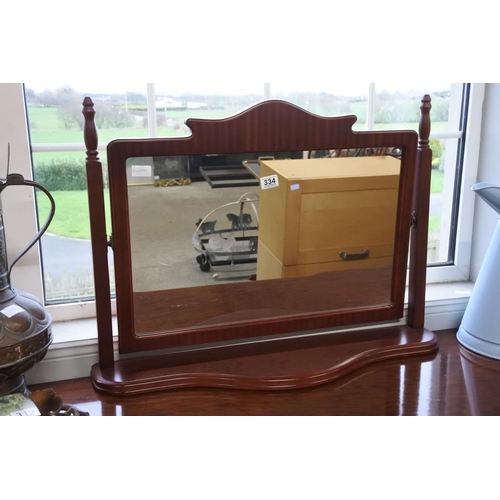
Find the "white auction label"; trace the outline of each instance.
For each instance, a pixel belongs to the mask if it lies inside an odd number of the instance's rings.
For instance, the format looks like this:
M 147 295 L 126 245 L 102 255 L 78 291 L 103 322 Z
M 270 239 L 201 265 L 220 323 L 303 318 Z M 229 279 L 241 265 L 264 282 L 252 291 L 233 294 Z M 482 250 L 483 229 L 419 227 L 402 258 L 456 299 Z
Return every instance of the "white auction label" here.
M 132 165 L 131 168 L 131 173 L 132 177 L 151 177 L 152 173 L 152 169 L 151 165 Z
M 274 188 L 279 186 L 278 180 L 278 176 L 276 175 L 270 175 L 272 176 L 263 177 L 260 179 L 261 189 L 267 189 Z
M 10 413 L 10 416 L 40 416 L 40 411 L 39 411 L 35 408 L 27 408 L 29 409 L 18 410 L 14 412 Z
M 3 315 L 9 318 L 19 313 L 24 312 L 24 309 L 17 305 L 10 305 L 0 311 Z

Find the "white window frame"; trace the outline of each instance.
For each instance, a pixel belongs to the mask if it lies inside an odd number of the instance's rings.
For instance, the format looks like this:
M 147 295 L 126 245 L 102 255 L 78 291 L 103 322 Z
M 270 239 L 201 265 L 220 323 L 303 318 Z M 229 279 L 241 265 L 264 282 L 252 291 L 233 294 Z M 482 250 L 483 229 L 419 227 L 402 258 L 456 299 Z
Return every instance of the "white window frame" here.
M 455 261 L 454 266 L 428 267 L 427 276 L 428 283 L 465 281 L 469 280 L 474 204 L 474 195 L 470 188 L 476 181 L 480 144 L 482 108 L 486 83 L 473 83 L 471 87 L 461 193 Z M 50 151 L 85 151 L 84 144 L 45 144 L 29 145 L 27 115 L 25 105 L 23 83 L 0 83 L 0 107 L 3 111 L 0 123 L 0 137 L 5 138 L 5 152 L 7 142 L 11 143 L 11 152 L 10 171 L 20 173 L 27 179 L 32 179 L 31 148 L 33 152 Z M 8 188 L 2 195 L 9 261 L 26 245 L 36 231 L 37 221 L 34 198 L 32 188 Z M 43 298 L 43 288 L 39 247 L 35 247 L 15 265 L 12 275 L 13 286 Z M 95 303 L 91 301 L 46 306 L 54 321 L 64 321 L 72 319 L 95 317 Z M 150 112 L 150 135 L 155 136 L 155 109 Z M 147 84 L 148 102 L 154 102 L 154 84 Z M 442 134 L 432 134 L 430 138 L 448 138 L 458 136 L 452 132 Z M 270 94 L 270 84 L 264 84 L 263 98 L 268 98 Z M 99 150 L 101 155 L 105 153 L 107 143 L 99 143 Z M 5 164 L 0 151 L 0 167 Z M 373 95 L 374 89 L 371 83 L 369 91 Z M 0 176 L 4 176 L 5 172 L 0 170 Z M 20 218 L 24 223 L 19 224 Z M 113 312 L 115 307 L 113 300 Z
M 471 188 L 476 182 L 478 170 L 481 136 L 482 109 L 485 93 L 486 83 L 471 83 L 466 129 L 466 133 L 459 201 L 459 209 L 454 260 L 454 265 L 427 267 L 427 283 L 434 283 L 468 281 L 470 277 L 470 272 L 475 196 Z M 430 139 L 445 139 L 462 137 L 454 132 L 432 134 L 432 122 Z

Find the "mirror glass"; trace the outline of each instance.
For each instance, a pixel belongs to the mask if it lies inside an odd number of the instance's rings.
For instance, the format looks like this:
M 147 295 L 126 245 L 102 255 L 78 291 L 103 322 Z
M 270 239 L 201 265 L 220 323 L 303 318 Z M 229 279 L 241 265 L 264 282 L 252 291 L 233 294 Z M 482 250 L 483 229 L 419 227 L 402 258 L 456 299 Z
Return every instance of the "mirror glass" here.
M 129 213 L 135 331 L 138 335 L 204 326 L 213 326 L 260 318 L 271 318 L 326 311 L 378 307 L 391 304 L 392 275 L 400 178 L 401 148 L 389 146 L 367 150 L 340 150 L 246 153 L 241 154 L 128 158 L 126 167 Z M 196 287 L 196 300 L 191 291 Z

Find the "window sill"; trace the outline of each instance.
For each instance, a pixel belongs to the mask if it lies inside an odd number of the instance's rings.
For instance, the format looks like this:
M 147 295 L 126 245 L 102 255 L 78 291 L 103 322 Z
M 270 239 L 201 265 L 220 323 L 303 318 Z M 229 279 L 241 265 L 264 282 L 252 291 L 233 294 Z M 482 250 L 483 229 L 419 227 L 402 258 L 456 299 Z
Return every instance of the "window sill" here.
M 30 370 L 26 375 L 27 384 L 31 385 L 75 378 L 89 377 L 92 365 L 98 362 L 97 333 L 97 325 L 95 317 L 77 320 L 67 321 L 55 321 L 52 326 L 54 339 L 44 359 Z M 473 282 L 454 282 L 427 285 L 426 294 L 426 311 L 425 326 L 430 330 L 435 331 L 459 327 L 464 312 L 473 288 Z M 113 320 L 115 352 L 118 353 L 117 328 L 116 315 Z

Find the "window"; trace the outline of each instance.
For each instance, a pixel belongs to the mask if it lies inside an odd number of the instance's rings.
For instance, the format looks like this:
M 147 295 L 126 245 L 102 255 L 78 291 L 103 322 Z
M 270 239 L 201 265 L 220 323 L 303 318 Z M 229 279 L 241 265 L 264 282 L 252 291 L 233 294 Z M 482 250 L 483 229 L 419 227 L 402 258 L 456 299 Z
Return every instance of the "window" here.
M 47 304 L 53 304 L 51 311 L 68 311 L 53 313 L 54 320 L 93 314 L 93 306 L 87 302 L 92 298 L 92 275 L 88 219 L 85 221 L 86 193 L 81 176 L 85 155 L 81 127 L 81 104 L 84 95 L 91 95 L 96 105 L 101 161 L 105 162 L 105 145 L 112 138 L 184 135 L 187 131 L 184 124 L 185 117 L 219 117 L 231 115 L 264 98 L 282 98 L 320 115 L 355 114 L 359 117 L 354 129 L 391 128 L 418 128 L 420 99 L 426 91 L 433 99 L 431 144 L 434 152 L 433 197 L 431 212 L 428 280 L 435 281 L 467 279 L 468 251 L 464 242 L 470 241 L 471 226 L 461 220 L 456 210 L 458 203 L 470 203 L 470 195 L 461 192 L 462 164 L 468 169 L 477 162 L 477 143 L 475 138 L 464 140 L 468 121 L 478 117 L 468 111 L 477 109 L 481 96 L 481 84 L 420 84 L 411 88 L 402 85 L 364 84 L 342 88 L 329 84 L 300 87 L 278 82 L 238 88 L 176 86 L 172 84 L 146 84 L 134 87 L 82 88 L 77 84 L 46 85 L 26 83 L 24 87 L 35 180 L 56 183 L 48 186 L 55 198 L 59 209 L 47 235 L 42 240 L 41 266 L 38 262 L 23 265 L 22 274 L 39 283 L 37 291 L 43 288 Z M 19 98 L 21 84 L 0 84 L 0 99 Z M 61 165 L 70 166 L 72 174 L 71 185 L 57 184 L 66 181 L 56 173 Z M 34 202 L 27 196 L 23 208 L 35 218 Z M 38 211 L 41 223 L 46 209 L 40 196 Z M 74 207 L 81 219 L 74 213 L 65 221 L 63 216 L 70 211 L 64 207 Z M 71 257 L 78 255 L 78 265 L 71 264 Z M 18 108 L 17 121 L 25 122 Z M 16 237 L 6 234 L 9 245 Z M 110 270 L 113 275 L 112 252 L 110 252 Z M 22 247 L 24 243 L 16 241 L 13 245 Z M 11 161 L 11 172 L 16 167 Z

